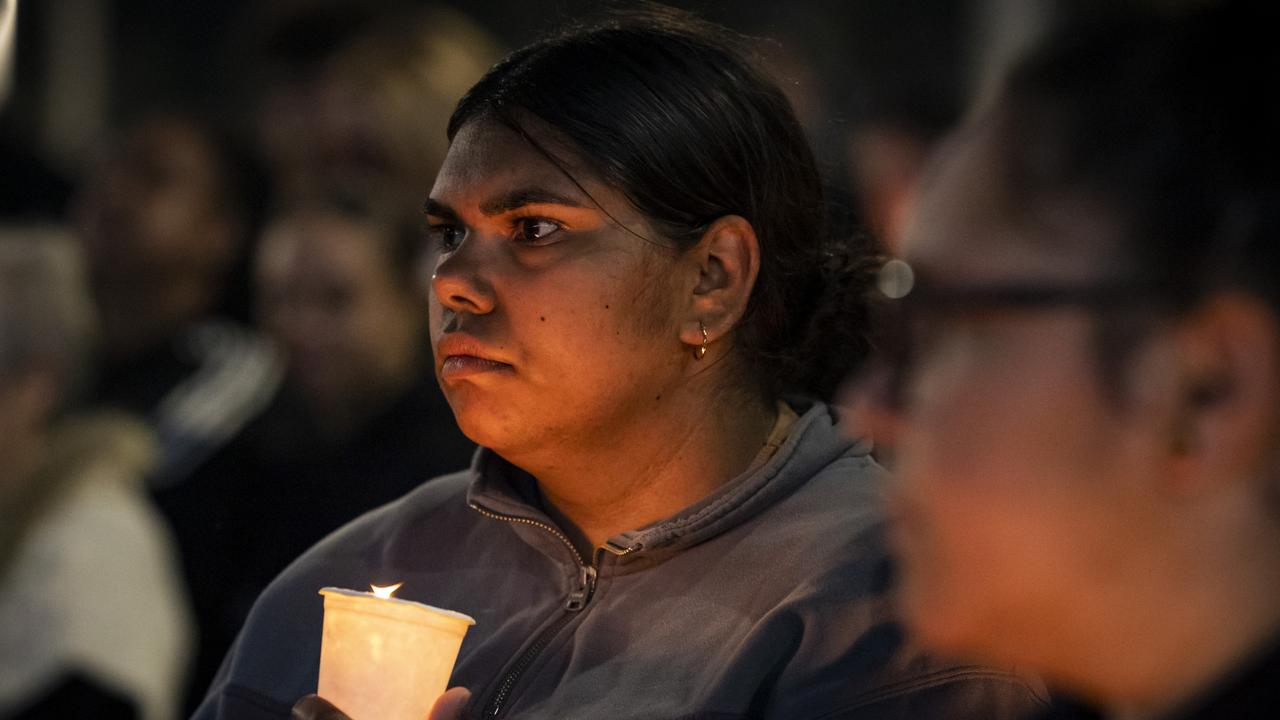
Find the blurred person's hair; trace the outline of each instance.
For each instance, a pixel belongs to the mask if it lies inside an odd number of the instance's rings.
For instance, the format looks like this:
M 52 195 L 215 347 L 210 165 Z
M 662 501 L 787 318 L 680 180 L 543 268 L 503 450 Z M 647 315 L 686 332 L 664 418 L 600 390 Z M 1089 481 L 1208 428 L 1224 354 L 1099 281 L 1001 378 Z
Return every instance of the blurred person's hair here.
M 735 331 L 736 358 L 750 383 L 771 399 L 788 392 L 830 398 L 838 384 L 868 352 L 866 287 L 871 256 L 859 242 L 830 240 L 824 225 L 823 186 L 805 135 L 784 94 L 749 60 L 748 43 L 682 12 L 648 6 L 644 11 L 612 15 L 599 24 L 577 27 L 514 52 L 491 70 L 460 102 L 448 126 L 451 140 L 469 121 L 490 117 L 520 134 L 572 178 L 566 161 L 534 138 L 540 123 L 552 129 L 605 181 L 622 192 L 662 236 L 663 246 L 684 250 L 694 246 L 711 223 L 725 215 L 739 215 L 752 224 L 760 242 L 760 271 L 745 313 Z
M 987 109 L 1003 136 L 1000 175 L 993 187 L 1004 217 L 1023 227 L 1044 227 L 1066 202 L 1098 211 L 1115 236 L 1110 257 L 1099 257 L 1099 270 L 1106 278 L 1148 287 L 1157 310 L 1177 312 L 1191 307 L 1208 292 L 1229 287 L 1259 296 L 1280 314 L 1280 96 L 1258 79 L 1280 75 L 1280 47 L 1274 39 L 1280 12 L 1262 4 L 1218 3 L 1207 9 L 1176 16 L 1136 16 L 1091 27 L 1067 27 L 1036 53 L 1013 68 L 993 106 Z M 1099 359 L 1108 383 L 1116 391 L 1125 358 L 1150 325 L 1151 312 L 1134 316 L 1112 312 L 1099 325 Z M 1052 233 L 1037 233 L 1042 242 L 1054 242 Z
M 313 72 L 379 17 L 404 10 L 407 6 L 405 0 L 275 0 L 251 5 L 240 21 L 233 38 L 233 48 L 254 67 L 242 68 L 253 76 L 245 79 L 271 81 Z
M 62 404 L 68 404 L 85 380 L 86 362 L 95 334 L 94 312 L 88 293 L 83 264 L 77 245 L 66 230 L 50 226 L 7 226 L 0 229 L 0 378 L 13 378 L 35 370 L 54 372 Z
M 503 54 L 499 45 L 487 32 L 465 15 L 442 6 L 428 4 L 406 12 L 390 14 L 375 21 L 333 57 L 327 76 L 337 84 L 367 93 L 374 105 L 363 110 L 377 116 L 383 149 L 366 148 L 374 157 L 367 158 L 370 162 L 404 169 L 416 202 L 425 197 L 449 147 L 446 132 L 450 111 L 460 98 Z

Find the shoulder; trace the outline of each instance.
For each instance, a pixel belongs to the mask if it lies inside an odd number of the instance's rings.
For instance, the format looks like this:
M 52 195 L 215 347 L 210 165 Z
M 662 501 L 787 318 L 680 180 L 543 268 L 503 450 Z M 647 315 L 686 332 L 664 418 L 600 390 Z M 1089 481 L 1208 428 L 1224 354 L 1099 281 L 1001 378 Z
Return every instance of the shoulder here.
M 795 566 L 809 577 L 829 587 L 832 582 L 847 586 L 851 567 L 877 565 L 887 557 L 883 542 L 884 521 L 886 517 L 885 494 L 890 474 L 870 456 L 870 444 L 846 434 L 846 429 L 839 425 L 833 408 L 817 402 L 797 409 L 804 411 L 790 437 L 778 451 L 770 485 L 780 489 L 750 530 L 770 545 L 769 555 L 794 555 Z

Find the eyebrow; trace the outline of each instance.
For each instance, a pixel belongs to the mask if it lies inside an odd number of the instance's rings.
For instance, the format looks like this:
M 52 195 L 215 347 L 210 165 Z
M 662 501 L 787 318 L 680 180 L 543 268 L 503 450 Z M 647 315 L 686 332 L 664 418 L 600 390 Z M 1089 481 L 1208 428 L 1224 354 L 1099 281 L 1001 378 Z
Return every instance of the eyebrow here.
M 500 215 L 530 205 L 558 205 L 577 208 L 586 208 L 591 207 L 577 198 L 538 188 L 516 189 L 480 203 L 480 211 L 487 216 Z M 424 210 L 427 214 L 454 220 L 459 218 L 457 212 L 442 202 L 429 198 L 424 202 Z
M 535 188 L 514 190 L 481 203 L 480 208 L 481 212 L 489 216 L 498 215 L 518 209 L 528 205 L 542 204 L 557 205 L 579 208 L 586 208 L 586 204 L 575 198 L 551 191 Z
M 428 215 L 444 218 L 450 221 L 455 222 L 459 220 L 457 213 L 450 206 L 431 198 L 425 199 L 423 210 Z

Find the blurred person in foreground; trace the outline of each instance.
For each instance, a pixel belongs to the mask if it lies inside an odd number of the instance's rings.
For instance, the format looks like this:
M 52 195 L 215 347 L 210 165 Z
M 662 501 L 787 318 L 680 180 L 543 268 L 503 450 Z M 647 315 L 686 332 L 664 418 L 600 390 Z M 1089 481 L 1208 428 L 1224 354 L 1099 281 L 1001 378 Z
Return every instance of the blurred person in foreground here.
M 421 217 L 363 194 L 337 189 L 310 200 L 297 202 L 269 220 L 254 263 L 258 322 L 281 350 L 285 365 L 285 383 L 273 403 L 186 485 L 163 496 L 183 545 L 202 635 L 192 691 L 206 689 L 257 596 L 287 564 L 333 530 L 369 510 L 400 497 L 428 479 L 467 465 L 475 448 L 459 430 L 432 374 L 427 301 L 420 282 Z
M 286 718 L 299 698 L 316 690 L 322 613 L 318 588 L 403 581 L 397 596 L 469 613 L 478 621 L 463 643 L 452 681 L 475 692 L 462 712 L 490 717 L 601 718 L 1001 718 L 1037 706 L 1031 688 L 1009 673 L 928 658 L 905 646 L 886 601 L 891 575 L 880 540 L 882 471 L 867 455 L 869 444 L 843 439 L 825 399 L 863 354 L 869 260 L 863 246 L 828 239 L 821 230 L 822 187 L 803 132 L 783 95 L 745 59 L 728 31 L 676 12 L 656 10 L 574 29 L 510 54 L 466 94 L 449 121 L 449 153 L 428 199 L 434 368 L 462 429 L 482 446 L 469 471 L 439 478 L 331 535 L 288 568 L 260 597 L 197 718 Z M 338 717 L 312 696 L 298 703 L 298 717 Z
M 1026 666 L 1121 718 L 1272 718 L 1280 716 L 1280 96 L 1256 80 L 1280 73 L 1275 10 L 1231 3 L 1182 17 L 1121 22 L 1061 36 L 1012 70 L 997 99 L 950 139 L 927 181 L 906 249 L 915 284 L 902 301 L 911 341 L 892 354 L 888 397 L 900 411 L 879 421 L 898 425 L 897 546 L 903 559 L 902 606 L 914 637 L 927 646 L 992 662 Z M 890 263 L 890 274 L 900 296 L 910 274 L 905 265 Z
M 76 246 L 59 230 L 25 227 L 0 230 L 0 716 L 7 718 L 138 718 L 161 720 L 177 717 L 179 696 L 191 642 L 188 612 L 167 527 L 145 498 L 144 475 L 155 460 L 155 443 L 144 424 L 123 415 L 65 412 L 84 369 L 94 322 Z
M 153 425 L 161 444 L 161 460 L 153 472 L 152 485 L 159 488 L 180 484 L 266 405 L 279 383 L 280 365 L 269 345 L 257 334 L 222 315 L 229 273 L 246 247 L 253 225 L 254 187 L 249 174 L 211 128 L 189 114 L 156 111 L 143 116 L 111 140 L 91 165 L 73 208 L 73 218 L 85 250 L 94 303 L 101 318 L 101 343 L 95 381 L 87 402 L 137 414 Z

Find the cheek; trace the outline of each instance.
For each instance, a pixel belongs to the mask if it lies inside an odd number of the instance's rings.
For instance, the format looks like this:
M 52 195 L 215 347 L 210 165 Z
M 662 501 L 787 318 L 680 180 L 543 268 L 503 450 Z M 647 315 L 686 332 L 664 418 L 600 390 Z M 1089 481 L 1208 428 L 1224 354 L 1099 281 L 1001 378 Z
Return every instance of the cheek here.
M 1096 406 L 1068 375 L 1014 374 L 993 366 L 989 372 L 968 372 L 954 382 L 924 383 L 924 400 L 908 422 L 899 449 L 898 481 L 895 497 L 902 519 L 897 535 L 904 564 L 904 599 L 913 627 L 928 643 L 961 651 L 987 642 L 991 630 L 1042 617 L 1087 573 L 1081 562 L 1095 553 L 1087 547 L 1095 534 L 1082 524 L 1101 499 L 1096 491 L 1105 472 L 1107 447 Z

